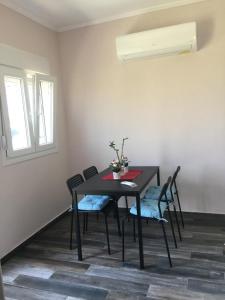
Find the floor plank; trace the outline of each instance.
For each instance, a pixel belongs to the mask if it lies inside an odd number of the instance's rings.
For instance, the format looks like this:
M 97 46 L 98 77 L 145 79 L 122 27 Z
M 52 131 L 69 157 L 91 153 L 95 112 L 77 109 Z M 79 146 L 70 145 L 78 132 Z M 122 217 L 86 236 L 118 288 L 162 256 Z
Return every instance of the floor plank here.
M 72 297 L 76 296 L 77 298 L 81 298 L 89 300 L 93 299 L 97 299 L 101 300 L 106 299 L 106 297 L 108 293 L 108 291 L 102 288 L 97 288 L 90 286 L 79 284 L 74 283 L 70 282 L 70 283 L 64 281 L 60 281 L 55 279 L 49 279 L 49 280 L 41 278 L 31 277 L 32 276 L 19 275 L 14 281 L 16 285 L 22 286 L 27 288 L 38 289 L 51 292 L 55 292 L 59 294 Z
M 102 276 L 96 276 L 87 274 L 81 274 L 73 272 L 67 273 L 69 272 L 56 272 L 51 278 L 70 283 L 85 284 L 91 286 L 101 286 L 101 287 L 110 291 L 111 290 L 119 292 L 125 292 L 129 291 L 129 293 L 133 293 L 132 294 L 145 296 L 147 292 L 149 285 L 149 283 L 139 282 L 133 282 L 125 280 L 120 280 L 118 277 L 117 279 L 113 278 L 109 278 Z
M 46 291 L 35 289 L 29 289 L 21 287 L 5 284 L 5 294 L 6 294 L 8 298 L 12 299 L 21 300 L 19 299 L 28 300 L 47 300 L 45 299 L 52 300 L 66 300 L 67 296 L 54 293 L 50 293 Z

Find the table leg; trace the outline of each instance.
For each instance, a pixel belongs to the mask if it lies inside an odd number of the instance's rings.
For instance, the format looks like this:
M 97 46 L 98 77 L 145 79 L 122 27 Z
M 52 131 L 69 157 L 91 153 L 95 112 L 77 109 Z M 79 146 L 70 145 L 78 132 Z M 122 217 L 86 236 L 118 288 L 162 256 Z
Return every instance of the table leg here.
M 139 245 L 139 253 L 140 265 L 140 269 L 143 269 L 144 267 L 144 262 L 143 247 L 142 230 L 142 223 L 141 218 L 140 203 L 141 199 L 139 193 L 136 197 L 137 216 L 138 233 Z
M 160 186 L 160 169 L 158 166 L 157 177 L 157 185 Z
M 78 260 L 81 261 L 82 261 L 82 248 L 81 241 L 80 230 L 80 226 L 79 213 L 77 203 L 77 194 L 75 191 L 74 195 L 75 199 L 74 198 L 75 202 L 74 200 L 75 206 L 75 216 L 76 232 L 77 249 L 78 253 Z

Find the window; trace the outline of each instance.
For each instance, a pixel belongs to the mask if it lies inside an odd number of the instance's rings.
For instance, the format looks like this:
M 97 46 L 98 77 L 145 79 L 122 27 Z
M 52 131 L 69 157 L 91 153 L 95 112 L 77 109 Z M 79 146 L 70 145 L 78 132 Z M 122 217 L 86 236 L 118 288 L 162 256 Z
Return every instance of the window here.
M 54 142 L 54 81 L 47 80 L 45 77 L 41 76 L 37 76 L 36 83 L 37 96 L 38 116 L 38 123 L 37 127 L 38 137 L 38 145 L 39 149 L 45 149 L 52 145 Z
M 53 152 L 52 150 L 56 150 L 55 127 L 56 123 L 55 114 L 56 109 L 55 92 L 55 80 L 49 76 L 34 74 L 28 74 L 21 70 L 0 66 L 0 84 L 1 106 L 2 140 L 2 147 L 4 151 L 4 157 L 8 162 L 18 161 L 18 157 L 23 160 Z

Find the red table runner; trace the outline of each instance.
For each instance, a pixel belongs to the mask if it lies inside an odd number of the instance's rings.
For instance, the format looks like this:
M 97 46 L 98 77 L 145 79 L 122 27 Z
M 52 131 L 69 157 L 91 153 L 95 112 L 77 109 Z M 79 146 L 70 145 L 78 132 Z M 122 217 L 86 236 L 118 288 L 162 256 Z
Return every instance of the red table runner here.
M 138 176 L 144 171 L 141 170 L 137 170 L 137 169 L 135 170 L 130 170 L 125 174 L 121 176 L 119 180 L 130 180 L 134 179 Z M 112 172 L 102 177 L 103 180 L 114 180 L 113 178 L 113 174 Z

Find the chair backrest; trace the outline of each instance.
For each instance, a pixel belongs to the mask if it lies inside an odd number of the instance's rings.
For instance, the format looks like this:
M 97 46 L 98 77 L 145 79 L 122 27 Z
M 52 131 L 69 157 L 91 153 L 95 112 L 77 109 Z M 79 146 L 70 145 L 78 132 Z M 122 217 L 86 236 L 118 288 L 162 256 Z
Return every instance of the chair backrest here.
M 71 194 L 72 196 L 73 194 L 73 190 L 77 187 L 84 182 L 84 180 L 81 174 L 76 174 L 78 175 L 75 175 L 67 180 L 66 183 L 69 190 Z
M 161 210 L 161 201 L 164 202 L 165 202 L 166 199 L 167 201 L 167 196 L 166 194 L 171 181 L 171 176 L 170 176 L 167 181 L 163 186 L 158 200 L 158 207 L 160 215 L 160 218 L 164 217 L 163 216 Z
M 181 168 L 179 165 L 173 175 L 170 185 L 170 191 L 173 196 L 173 187 L 175 188 L 175 192 L 177 192 L 177 188 L 176 181 L 177 176 Z
M 167 181 L 163 186 L 160 193 L 158 201 L 160 202 L 162 199 L 162 198 L 167 199 L 166 192 L 167 194 L 167 190 L 171 182 L 171 177 L 172 176 L 168 177 Z
M 96 175 L 97 173 L 98 175 L 98 171 L 96 167 L 94 166 L 92 166 L 88 168 L 83 171 L 84 178 L 87 180 L 92 177 Z

